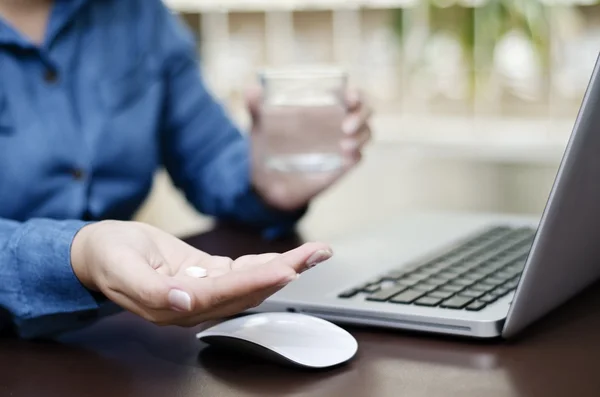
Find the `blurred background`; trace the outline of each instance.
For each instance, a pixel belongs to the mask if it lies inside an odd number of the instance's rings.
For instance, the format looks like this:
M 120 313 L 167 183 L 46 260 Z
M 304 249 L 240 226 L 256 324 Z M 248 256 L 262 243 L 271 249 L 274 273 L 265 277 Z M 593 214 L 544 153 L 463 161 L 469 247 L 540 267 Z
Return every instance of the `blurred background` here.
M 300 227 L 315 226 L 332 236 L 344 230 L 345 211 L 360 213 L 366 224 L 381 221 L 391 209 L 415 210 L 484 211 L 535 214 L 542 212 L 600 48 L 600 0 L 166 0 L 166 4 L 195 32 L 204 75 L 213 93 L 223 102 L 242 129 L 249 125 L 242 92 L 257 80 L 256 73 L 265 67 L 311 64 L 341 65 L 349 72 L 351 85 L 363 91 L 376 112 L 372 125 L 375 137 L 362 166 L 317 201 Z M 210 227 L 210 221 L 192 210 L 161 171 L 151 197 L 137 217 L 179 236 Z

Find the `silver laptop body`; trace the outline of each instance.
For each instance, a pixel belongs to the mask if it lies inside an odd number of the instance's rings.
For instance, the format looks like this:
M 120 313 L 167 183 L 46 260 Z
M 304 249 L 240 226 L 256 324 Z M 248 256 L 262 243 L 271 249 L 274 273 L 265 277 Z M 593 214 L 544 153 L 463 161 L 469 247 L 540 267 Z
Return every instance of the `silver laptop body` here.
M 412 213 L 333 243 L 336 254 L 331 261 L 306 273 L 297 281 L 264 302 L 255 311 L 292 311 L 313 315 L 342 324 L 363 325 L 482 338 L 510 338 L 596 281 L 600 275 L 600 64 L 597 63 L 547 204 L 541 219 L 526 218 L 492 214 Z M 449 282 L 459 284 L 440 284 L 451 276 L 451 270 L 470 268 L 474 263 L 478 265 Z M 486 280 L 496 283 L 495 289 L 477 297 L 488 285 Z M 438 298 L 428 296 L 444 296 L 456 290 L 455 295 L 444 298 L 441 304 L 433 305 Z M 416 279 L 434 284 L 414 285 Z M 512 235 L 507 244 L 501 238 Z M 442 277 L 436 277 L 436 271 L 444 272 Z M 458 307 L 442 307 L 451 303 Z M 375 296 L 384 299 L 368 300 Z

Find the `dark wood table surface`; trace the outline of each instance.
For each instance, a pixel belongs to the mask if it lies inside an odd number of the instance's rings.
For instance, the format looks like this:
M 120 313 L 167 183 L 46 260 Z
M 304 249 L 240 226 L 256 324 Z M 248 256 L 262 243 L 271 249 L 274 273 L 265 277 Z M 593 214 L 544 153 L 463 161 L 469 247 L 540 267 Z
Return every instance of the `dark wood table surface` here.
M 156 327 L 126 313 L 107 318 L 88 328 L 67 334 L 54 342 L 26 342 L 8 338 L 0 339 L 0 396 L 28 397 L 75 396 L 122 397 L 187 396 L 343 396 L 380 397 L 417 396 L 504 397 L 600 396 L 600 288 L 592 288 L 536 324 L 516 341 L 475 342 L 457 339 L 374 329 L 346 328 L 359 340 L 359 353 L 353 361 L 338 368 L 322 371 L 308 371 L 281 367 L 252 358 L 224 352 L 203 345 L 194 339 L 196 329 L 164 328 Z M 228 227 L 219 227 L 212 231 L 190 239 L 192 244 L 211 253 L 233 256 L 262 251 L 280 251 L 297 245 L 302 238 L 298 237 L 276 243 L 266 243 L 250 233 Z

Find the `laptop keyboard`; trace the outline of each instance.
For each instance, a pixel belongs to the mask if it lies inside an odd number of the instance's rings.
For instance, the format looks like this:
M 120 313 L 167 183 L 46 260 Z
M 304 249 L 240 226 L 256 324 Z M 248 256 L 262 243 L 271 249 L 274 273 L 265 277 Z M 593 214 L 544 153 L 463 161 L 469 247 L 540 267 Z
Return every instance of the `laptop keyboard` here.
M 340 299 L 360 298 L 379 303 L 423 306 L 457 310 L 479 311 L 501 298 L 513 293 L 516 289 L 535 235 L 535 229 L 525 228 L 495 227 L 476 236 L 455 248 L 433 259 L 387 273 L 370 282 L 355 287 L 339 295 Z

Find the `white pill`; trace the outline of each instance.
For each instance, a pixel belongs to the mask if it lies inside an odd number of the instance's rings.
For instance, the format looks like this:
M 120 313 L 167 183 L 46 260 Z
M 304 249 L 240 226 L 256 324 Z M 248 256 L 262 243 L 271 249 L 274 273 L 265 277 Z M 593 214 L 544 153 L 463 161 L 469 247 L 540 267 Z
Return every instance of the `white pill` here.
M 200 267 L 190 267 L 186 269 L 186 274 L 191 277 L 196 278 L 203 278 L 207 277 L 208 273 L 209 272 L 205 269 Z

